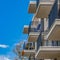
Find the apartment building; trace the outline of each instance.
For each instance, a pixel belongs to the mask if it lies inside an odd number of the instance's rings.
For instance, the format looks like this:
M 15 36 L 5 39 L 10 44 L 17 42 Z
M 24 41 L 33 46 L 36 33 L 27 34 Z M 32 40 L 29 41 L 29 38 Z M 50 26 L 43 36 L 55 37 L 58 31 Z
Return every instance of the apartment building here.
M 60 60 L 60 0 L 30 0 L 29 7 L 28 8 L 28 12 L 34 14 L 34 15 L 29 25 L 24 25 L 24 32 L 23 30 L 24 34 L 28 34 L 28 42 L 24 42 L 23 48 L 22 55 L 28 57 L 29 59 L 30 60 Z

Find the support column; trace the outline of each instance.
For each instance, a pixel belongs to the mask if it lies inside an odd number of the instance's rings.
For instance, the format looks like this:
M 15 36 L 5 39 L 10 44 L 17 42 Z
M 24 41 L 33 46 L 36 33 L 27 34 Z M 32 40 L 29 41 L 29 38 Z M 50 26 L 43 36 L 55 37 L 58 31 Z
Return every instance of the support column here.
M 35 52 L 37 49 L 37 42 L 35 42 Z

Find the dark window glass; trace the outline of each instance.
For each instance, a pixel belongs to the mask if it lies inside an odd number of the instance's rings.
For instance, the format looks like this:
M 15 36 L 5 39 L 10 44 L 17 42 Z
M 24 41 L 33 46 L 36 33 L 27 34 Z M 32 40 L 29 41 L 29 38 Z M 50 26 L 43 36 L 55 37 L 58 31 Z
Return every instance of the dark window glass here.
M 58 18 L 60 18 L 60 10 L 59 8 L 58 14 Z

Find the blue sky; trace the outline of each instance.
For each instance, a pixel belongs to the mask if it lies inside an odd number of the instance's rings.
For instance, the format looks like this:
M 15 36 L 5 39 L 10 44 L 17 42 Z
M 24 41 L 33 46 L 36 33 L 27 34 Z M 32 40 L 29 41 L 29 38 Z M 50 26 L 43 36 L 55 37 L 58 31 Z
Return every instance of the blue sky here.
M 29 0 L 0 0 L 0 45 L 3 45 L 3 47 L 0 46 L 0 57 L 2 55 L 6 56 L 6 55 L 10 54 L 11 51 L 15 43 L 19 42 L 19 41 L 27 39 L 27 37 L 24 33 L 23 35 L 23 26 L 25 25 L 30 23 L 28 22 L 30 22 L 32 18 L 32 14 L 29 14 L 28 11 Z M 6 45 L 8 46 L 4 48 L 5 45 Z

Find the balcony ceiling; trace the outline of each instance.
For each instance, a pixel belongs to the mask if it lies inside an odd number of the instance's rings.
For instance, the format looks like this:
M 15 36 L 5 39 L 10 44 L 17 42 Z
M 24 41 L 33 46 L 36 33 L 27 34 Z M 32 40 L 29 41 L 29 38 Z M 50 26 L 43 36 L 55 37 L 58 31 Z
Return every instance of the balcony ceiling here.
M 54 1 L 50 2 L 40 2 L 36 12 L 36 17 L 39 18 L 47 18 L 48 16 L 49 15 L 54 3 Z
M 52 26 L 46 37 L 46 39 L 50 40 L 59 41 L 60 41 L 60 18 L 58 21 L 58 18 Z

